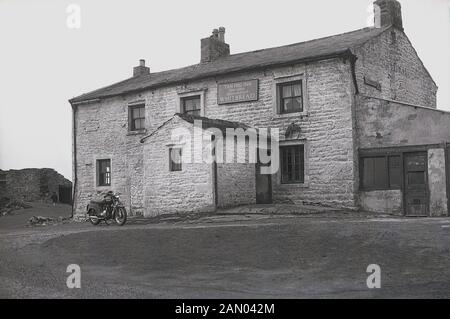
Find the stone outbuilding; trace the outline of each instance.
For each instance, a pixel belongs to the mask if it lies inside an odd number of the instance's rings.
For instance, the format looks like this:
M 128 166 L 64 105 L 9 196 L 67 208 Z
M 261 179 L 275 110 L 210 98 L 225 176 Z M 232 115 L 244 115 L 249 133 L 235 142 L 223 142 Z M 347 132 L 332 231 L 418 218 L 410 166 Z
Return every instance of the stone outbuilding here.
M 101 192 L 112 189 L 123 194 L 122 198 L 131 212 L 148 216 L 170 212 L 199 211 L 252 203 L 278 203 L 311 204 L 415 216 L 441 216 L 448 215 L 450 115 L 436 107 L 436 85 L 404 31 L 400 3 L 394 0 L 377 0 L 375 4 L 375 26 L 324 38 L 269 49 L 233 54 L 225 40 L 225 28 L 215 29 L 211 36 L 201 40 L 201 63 L 179 69 L 152 73 L 143 59 L 133 70 L 133 76 L 116 84 L 70 99 L 73 112 L 73 147 L 74 205 L 76 214 L 83 216 L 87 201 Z M 213 127 L 221 132 L 226 128 L 255 129 L 259 137 L 264 130 L 278 132 L 278 136 L 271 136 L 270 149 L 272 162 L 280 163 L 276 171 L 262 174 L 265 165 L 260 160 L 237 163 L 177 163 L 176 159 L 183 156 L 185 149 L 170 137 L 174 129 L 195 130 L 194 120 L 202 120 L 202 130 L 207 136 Z M 206 159 L 217 150 L 201 149 L 200 153 Z M 260 144 L 258 137 L 257 149 L 270 148 Z
M 7 198 L 13 200 L 30 201 L 49 200 L 54 191 L 57 194 L 59 201 L 63 203 L 71 204 L 72 186 L 72 182 L 67 179 L 53 169 L 47 168 L 26 168 L 28 169 L 12 170 L 0 170 L 0 198 Z
M 238 152 L 232 151 L 232 160 L 226 161 L 229 142 L 233 150 L 237 150 L 240 146 L 237 138 L 235 129 L 241 129 L 244 133 L 251 128 L 242 123 L 222 120 L 214 120 L 195 115 L 177 113 L 168 121 L 152 133 L 142 138 L 141 142 L 145 143 L 144 150 L 144 189 L 145 207 L 152 207 L 150 214 L 157 214 L 166 212 L 191 211 L 213 211 L 217 208 L 236 206 L 256 203 L 258 187 L 256 180 L 258 179 L 257 166 L 249 157 L 249 136 L 242 138 L 242 161 L 237 161 Z M 185 159 L 175 163 L 170 160 L 174 156 Z M 255 142 L 258 134 L 255 130 Z M 268 181 L 268 176 L 258 177 L 264 178 Z M 217 158 L 220 151 L 221 159 Z M 226 134 L 232 134 L 231 138 Z

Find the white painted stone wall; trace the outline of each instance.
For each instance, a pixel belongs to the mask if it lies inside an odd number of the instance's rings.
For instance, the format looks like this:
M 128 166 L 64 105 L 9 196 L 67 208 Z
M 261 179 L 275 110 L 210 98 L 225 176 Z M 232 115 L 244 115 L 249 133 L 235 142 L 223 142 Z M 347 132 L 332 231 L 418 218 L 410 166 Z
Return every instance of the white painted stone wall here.
M 447 211 L 446 177 L 445 164 L 445 152 L 443 148 L 437 149 L 428 149 L 428 179 L 430 195 L 430 216 L 446 216 L 448 212 Z
M 193 133 L 194 128 L 192 124 L 186 122 L 178 117 L 174 117 L 173 119 L 162 127 L 144 142 L 144 207 L 144 216 L 153 216 L 165 213 L 187 212 L 198 211 L 214 211 L 214 193 L 212 164 L 194 162 L 194 144 L 197 140 Z M 169 166 L 169 151 L 170 147 L 180 147 L 185 157 L 187 152 L 191 151 L 191 163 L 182 163 L 182 171 L 170 171 Z M 171 137 L 174 129 L 179 129 L 183 128 L 191 133 L 191 140 L 180 141 L 173 141 Z M 207 146 L 205 143 L 201 150 L 202 156 L 208 152 Z
M 111 158 L 113 167 L 111 188 L 124 193 L 126 202 L 130 208 L 137 207 L 142 211 L 148 194 L 143 195 L 142 191 L 147 181 L 141 176 L 150 174 L 146 166 L 143 174 L 139 158 L 142 158 L 142 147 L 138 141 L 143 135 L 128 135 L 128 103 L 138 100 L 144 100 L 146 108 L 146 122 L 147 132 L 151 132 L 173 116 L 177 110 L 180 94 L 193 91 L 202 92 L 205 96 L 204 116 L 242 122 L 257 128 L 279 128 L 283 140 L 286 128 L 292 123 L 298 124 L 303 131 L 298 138 L 299 143 L 306 140 L 309 144 L 309 155 L 308 185 L 280 185 L 277 176 L 273 176 L 273 201 L 278 202 L 311 202 L 342 207 L 355 207 L 353 156 L 354 158 L 351 104 L 353 95 L 350 65 L 339 58 L 318 62 L 244 73 L 231 76 L 211 78 L 200 81 L 145 91 L 140 94 L 132 94 L 106 99 L 96 103 L 80 105 L 77 114 L 77 165 L 78 176 L 76 213 L 83 213 L 86 202 L 102 188 L 95 186 L 95 158 Z M 287 80 L 300 77 L 306 82 L 305 103 L 306 107 L 305 112 L 279 115 L 274 110 L 275 97 L 274 93 L 276 84 L 279 79 Z M 259 101 L 222 105 L 217 104 L 217 83 L 224 81 L 235 81 L 259 78 Z M 245 200 L 252 203 L 254 195 Z
M 407 36 L 402 32 L 392 27 L 379 36 L 369 41 L 363 46 L 355 51 L 358 58 L 356 62 L 356 72 L 359 89 L 362 94 L 394 100 L 429 107 L 436 107 L 436 99 L 437 87 Z M 364 76 L 381 83 L 381 91 L 368 85 L 364 84 Z
M 144 186 L 149 182 L 142 176 L 151 174 L 153 167 L 143 164 L 142 146 L 138 140 L 144 135 L 128 135 L 128 103 L 143 99 L 146 109 L 146 127 L 148 132 L 153 131 L 179 111 L 179 99 L 182 94 L 198 92 L 204 96 L 203 116 L 242 122 L 258 128 L 270 127 L 279 129 L 283 141 L 286 128 L 293 122 L 301 127 L 301 134 L 296 137 L 299 143 L 307 143 L 307 183 L 300 185 L 280 185 L 278 174 L 272 177 L 273 198 L 274 202 L 310 203 L 353 208 L 357 206 L 358 186 L 356 139 L 352 106 L 354 102 L 354 92 L 350 61 L 336 58 L 328 60 L 213 77 L 202 80 L 189 82 L 106 99 L 99 102 L 80 105 L 76 114 L 77 137 L 77 172 L 78 178 L 75 203 L 77 213 L 82 214 L 89 199 L 102 189 L 95 185 L 95 159 L 110 157 L 113 165 L 111 189 L 125 193 L 123 197 L 128 207 L 139 214 L 144 209 L 148 194 L 143 194 Z M 427 105 L 435 106 L 435 86 L 406 37 L 398 31 L 394 31 L 396 43 L 392 43 L 394 36 L 390 31 L 370 41 L 361 49 L 357 51 L 356 74 L 360 90 L 364 93 Z M 276 113 L 274 107 L 276 82 L 299 78 L 305 80 L 305 112 L 281 115 Z M 259 79 L 259 101 L 221 105 L 217 104 L 217 83 Z M 382 83 L 382 93 L 363 84 L 365 74 Z M 169 187 L 177 188 L 167 180 Z M 246 171 L 250 180 L 251 171 Z M 172 201 L 177 206 L 177 198 Z M 250 193 L 247 200 L 251 202 Z
M 381 213 L 386 214 L 403 215 L 402 201 L 402 190 L 379 190 L 377 191 L 364 191 L 360 192 L 360 206 L 363 211 Z

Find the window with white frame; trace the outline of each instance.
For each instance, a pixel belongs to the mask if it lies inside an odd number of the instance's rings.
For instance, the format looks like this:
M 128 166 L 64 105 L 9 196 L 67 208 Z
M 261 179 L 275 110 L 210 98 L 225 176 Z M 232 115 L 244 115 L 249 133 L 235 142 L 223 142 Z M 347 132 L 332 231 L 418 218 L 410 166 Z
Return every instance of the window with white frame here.
M 180 147 L 173 147 L 169 148 L 169 170 L 172 171 L 181 171 L 182 169 L 182 148 Z
M 278 98 L 278 111 L 280 114 L 289 113 L 299 112 L 303 112 L 303 91 L 302 80 L 298 80 L 296 81 L 281 83 L 277 84 Z
M 137 105 L 129 106 L 129 131 L 141 131 L 145 129 L 145 105 L 143 104 L 139 104 L 141 105 Z
M 97 185 L 100 186 L 110 186 L 111 184 L 111 160 L 109 159 L 99 159 L 101 160 L 97 160 Z
M 195 115 L 200 116 L 201 114 L 201 96 L 199 95 L 193 95 L 195 96 L 190 96 L 182 97 L 181 100 L 181 113 Z
M 281 183 L 284 184 L 305 183 L 305 149 L 303 144 L 298 144 L 296 145 L 292 145 L 280 146 L 280 155 Z

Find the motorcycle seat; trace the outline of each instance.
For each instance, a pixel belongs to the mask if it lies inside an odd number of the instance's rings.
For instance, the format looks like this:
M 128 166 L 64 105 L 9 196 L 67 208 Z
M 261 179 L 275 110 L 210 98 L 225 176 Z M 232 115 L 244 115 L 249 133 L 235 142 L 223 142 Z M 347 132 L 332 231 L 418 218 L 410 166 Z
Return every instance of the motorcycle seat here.
M 97 205 L 103 204 L 103 201 L 99 200 L 91 200 L 90 203 L 93 204 L 99 204 Z

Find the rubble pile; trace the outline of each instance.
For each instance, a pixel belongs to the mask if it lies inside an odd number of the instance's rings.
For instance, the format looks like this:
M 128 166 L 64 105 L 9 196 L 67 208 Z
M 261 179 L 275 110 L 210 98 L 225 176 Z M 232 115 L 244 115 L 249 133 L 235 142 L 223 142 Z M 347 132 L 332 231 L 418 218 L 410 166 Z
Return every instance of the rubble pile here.
M 12 212 L 16 210 L 32 208 L 33 207 L 29 204 L 23 201 L 15 200 L 10 200 L 7 198 L 2 198 L 0 201 L 0 216 L 3 216 L 12 214 Z
M 70 217 L 60 217 L 62 216 L 55 218 L 39 216 L 34 216 L 29 219 L 29 226 L 39 226 L 54 225 L 67 222 L 70 221 Z

